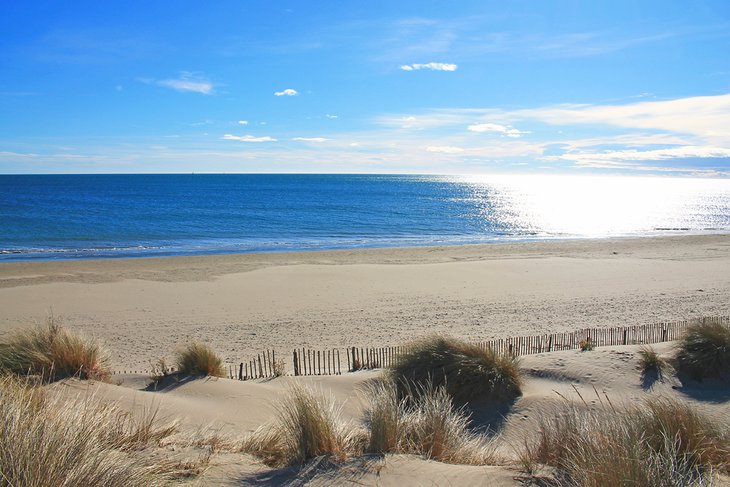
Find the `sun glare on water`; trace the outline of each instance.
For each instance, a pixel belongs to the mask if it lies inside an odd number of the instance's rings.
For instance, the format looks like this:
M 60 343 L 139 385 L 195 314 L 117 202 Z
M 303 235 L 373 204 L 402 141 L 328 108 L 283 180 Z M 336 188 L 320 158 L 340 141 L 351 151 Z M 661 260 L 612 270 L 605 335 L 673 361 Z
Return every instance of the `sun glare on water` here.
M 730 227 L 730 180 L 644 177 L 544 176 L 487 176 L 462 180 L 469 187 L 474 201 L 491 199 L 491 204 L 480 212 L 482 217 L 500 223 L 518 233 L 538 235 L 591 237 L 633 235 L 655 232 L 682 232 L 727 231 Z

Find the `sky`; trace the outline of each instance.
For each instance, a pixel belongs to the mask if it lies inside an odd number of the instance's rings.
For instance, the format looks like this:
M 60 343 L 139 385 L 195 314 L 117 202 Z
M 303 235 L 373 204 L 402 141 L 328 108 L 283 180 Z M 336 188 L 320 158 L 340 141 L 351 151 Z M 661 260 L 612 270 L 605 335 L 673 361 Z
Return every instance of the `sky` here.
M 5 2 L 0 27 L 0 173 L 409 173 L 440 174 L 547 173 L 730 177 L 730 3 L 726 1 L 441 1 L 275 1 L 77 1 Z

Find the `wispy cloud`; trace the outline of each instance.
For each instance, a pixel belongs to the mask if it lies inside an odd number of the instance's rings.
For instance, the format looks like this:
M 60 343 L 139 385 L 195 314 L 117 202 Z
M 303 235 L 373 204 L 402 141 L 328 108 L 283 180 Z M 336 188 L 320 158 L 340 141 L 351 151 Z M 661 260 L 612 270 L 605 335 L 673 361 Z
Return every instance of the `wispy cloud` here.
M 321 137 L 295 137 L 290 140 L 296 141 L 309 142 L 325 142 L 330 140 L 332 139 Z
M 706 159 L 721 159 L 730 160 L 730 148 L 697 146 L 681 146 L 676 147 L 648 150 L 637 150 L 633 149 L 602 151 L 587 151 L 569 152 L 560 156 L 545 157 L 546 160 L 559 159 L 574 161 L 577 165 L 595 167 L 625 166 L 642 161 L 656 161 Z
M 289 88 L 283 90 L 282 91 L 274 92 L 274 95 L 279 97 L 284 96 L 295 96 L 299 94 L 297 90 Z
M 467 129 L 472 132 L 485 133 L 497 133 L 507 137 L 518 138 L 531 132 L 521 131 L 512 127 L 493 123 L 480 123 L 478 124 L 473 124 L 468 126 Z
M 237 123 L 240 125 L 244 125 L 244 126 L 249 124 L 250 123 L 246 120 L 239 120 Z
M 399 69 L 406 71 L 428 70 L 439 71 L 445 71 L 452 72 L 458 70 L 458 65 L 450 63 L 432 62 L 421 64 L 417 63 L 405 65 L 401 65 Z
M 448 154 L 458 154 L 462 153 L 466 150 L 460 147 L 450 146 L 429 146 L 425 149 L 429 152 Z
M 490 160 L 508 164 L 528 161 L 532 165 L 539 161 L 565 169 L 576 167 L 614 169 L 624 171 L 643 171 L 727 175 L 730 164 L 730 94 L 690 97 L 669 100 L 635 100 L 622 104 L 566 104 L 511 110 L 496 108 L 470 108 L 436 109 L 408 114 L 393 114 L 376 118 L 374 122 L 389 131 L 387 137 L 421 143 L 421 149 L 433 154 L 445 154 L 460 160 Z M 485 144 L 484 134 L 498 135 L 491 138 Z M 524 142 L 526 134 L 531 134 L 529 143 Z
M 730 143 L 730 94 L 723 95 L 689 97 L 670 100 L 641 102 L 621 105 L 564 105 L 515 111 L 511 116 L 538 120 L 554 125 L 588 124 L 595 125 L 610 125 L 624 128 L 658 130 L 681 134 L 690 134 L 702 137 L 706 140 L 722 140 L 726 143 Z
M 340 117 L 338 115 L 330 114 L 326 114 L 325 117 L 329 119 L 336 119 Z
M 226 140 L 231 140 L 235 141 L 256 143 L 269 142 L 276 142 L 278 139 L 268 136 L 260 136 L 258 137 L 250 135 L 246 135 L 240 136 L 230 134 L 226 134 L 221 137 L 221 139 Z
M 187 92 L 198 93 L 208 95 L 212 95 L 214 91 L 214 87 L 212 83 L 201 75 L 189 72 L 181 72 L 179 77 L 175 78 L 158 80 L 146 78 L 138 78 L 138 81 L 171 89 L 181 92 Z

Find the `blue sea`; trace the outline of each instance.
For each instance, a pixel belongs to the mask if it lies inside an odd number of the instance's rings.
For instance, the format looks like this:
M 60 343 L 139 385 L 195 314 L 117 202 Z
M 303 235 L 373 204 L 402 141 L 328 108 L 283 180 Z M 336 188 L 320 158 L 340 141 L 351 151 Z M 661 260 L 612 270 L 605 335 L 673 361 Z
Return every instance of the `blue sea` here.
M 657 177 L 515 176 L 311 175 L 244 175 L 181 174 L 170 175 L 0 175 L 0 260 L 102 258 L 434 245 L 536 240 L 699 233 L 730 233 L 730 179 L 661 178 Z

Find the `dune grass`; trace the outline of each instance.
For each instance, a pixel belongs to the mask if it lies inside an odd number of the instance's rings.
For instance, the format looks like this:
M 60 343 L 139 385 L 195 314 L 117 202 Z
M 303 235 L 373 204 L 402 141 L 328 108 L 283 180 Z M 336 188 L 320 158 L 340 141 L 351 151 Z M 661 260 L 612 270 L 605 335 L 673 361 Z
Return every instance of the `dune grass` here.
M 517 359 L 511 356 L 499 354 L 489 348 L 485 349 L 450 337 L 432 336 L 405 347 L 407 351 L 400 355 L 395 365 L 390 369 L 389 374 L 399 390 L 401 399 L 430 385 L 434 388 L 443 387 L 457 404 L 462 404 L 478 399 L 496 400 L 511 400 L 521 394 L 521 379 Z
M 566 486 L 605 487 L 621 486 L 652 487 L 699 485 L 710 485 L 716 472 L 727 473 L 730 466 L 730 445 L 727 424 L 722 424 L 700 413 L 694 406 L 666 398 L 654 397 L 641 404 L 621 411 L 605 406 L 590 408 L 566 402 L 554 410 L 543 412 L 538 434 L 526 443 L 522 463 L 526 465 L 543 464 L 556 468 L 557 485 Z
M 294 385 L 289 390 L 286 396 L 278 406 L 278 417 L 274 424 L 261 427 L 242 443 L 241 450 L 261 458 L 269 466 L 285 466 L 302 464 L 314 458 L 326 457 L 334 461 L 340 461 L 362 450 L 361 437 L 355 428 L 341 421 L 340 416 L 340 408 L 336 406 L 333 398 L 298 385 Z
M 177 369 L 180 373 L 188 375 L 199 375 L 219 377 L 224 377 L 226 372 L 224 369 L 221 358 L 207 345 L 197 341 L 193 341 L 177 351 L 175 358 Z
M 730 328 L 720 324 L 710 324 L 701 322 L 691 326 L 680 341 L 677 356 L 677 365 L 680 373 L 684 373 L 695 379 L 701 380 L 707 378 L 730 378 Z
M 70 377 L 108 381 L 111 375 L 109 354 L 99 343 L 82 337 L 59 325 L 54 318 L 49 318 L 47 325 L 13 331 L 6 340 L 0 344 L 0 371 L 8 372 L 19 375 L 29 375 L 40 376 L 43 380 L 52 381 Z
M 411 401 L 400 399 L 396 384 L 390 378 L 372 383 L 366 390 L 369 403 L 367 414 L 367 422 L 370 434 L 368 448 L 369 452 L 378 454 L 397 453 L 422 455 L 429 459 L 456 464 L 483 465 L 493 463 L 495 459 L 492 443 L 486 436 L 472 432 L 469 428 L 469 415 L 461 408 L 455 408 L 450 395 L 444 387 L 425 386 Z
M 90 399 L 65 402 L 44 392 L 41 388 L 31 387 L 12 376 L 0 377 L 0 486 L 96 485 L 115 486 L 146 486 L 165 485 L 171 477 L 172 466 L 159 459 L 155 462 L 140 453 L 176 431 L 173 424 L 160 424 L 154 410 L 140 417 L 131 415 L 110 406 L 103 406 Z
M 663 380 L 666 373 L 670 366 L 651 346 L 644 346 L 639 351 L 639 367 L 642 377 L 646 378 L 652 376 L 659 380 Z

